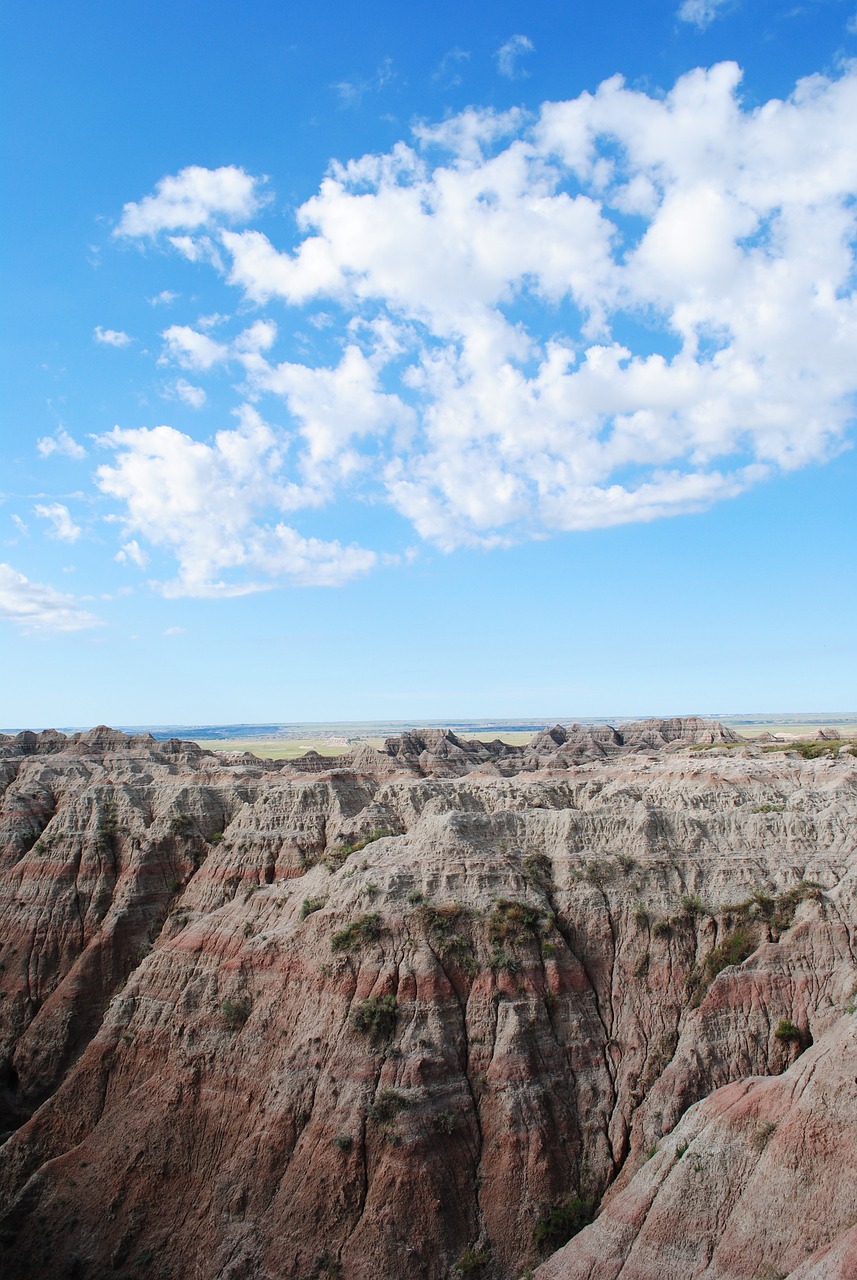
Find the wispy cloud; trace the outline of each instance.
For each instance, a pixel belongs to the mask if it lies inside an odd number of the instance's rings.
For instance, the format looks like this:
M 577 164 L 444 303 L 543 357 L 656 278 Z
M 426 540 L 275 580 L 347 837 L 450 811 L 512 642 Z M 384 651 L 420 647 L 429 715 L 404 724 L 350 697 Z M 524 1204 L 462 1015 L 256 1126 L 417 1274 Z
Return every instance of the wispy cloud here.
M 60 592 L 51 586 L 34 582 L 8 564 L 3 562 L 0 566 L 0 617 L 13 622 L 27 632 L 66 632 L 82 630 L 102 625 L 102 620 L 81 607 L 73 596 Z
M 87 450 L 76 441 L 72 437 L 63 427 L 59 427 L 51 436 L 40 437 L 37 441 L 37 450 L 41 457 L 48 457 L 55 454 L 63 455 L 78 460 L 87 456 Z
M 514 34 L 496 51 L 496 60 L 499 73 L 508 79 L 522 78 L 530 74 L 518 66 L 520 58 L 534 52 L 535 46 L 530 38 L 522 34 Z
M 80 536 L 83 530 L 73 520 L 67 507 L 59 502 L 45 505 L 37 504 L 34 508 L 35 514 L 51 524 L 50 536 L 59 540 L 70 542 L 75 542 Z
M 683 0 L 677 11 L 677 16 L 681 21 L 695 26 L 700 30 L 704 30 L 724 11 L 732 5 L 735 0 Z
M 470 59 L 470 53 L 456 46 L 444 53 L 440 62 L 432 74 L 432 80 L 439 83 L 448 88 L 457 87 L 462 83 L 463 78 L 461 72 L 462 64 Z
M 334 83 L 330 86 L 338 93 L 341 105 L 351 107 L 358 107 L 366 95 L 370 93 L 379 93 L 397 78 L 391 57 L 386 57 L 379 64 L 372 76 L 349 81 L 345 80 Z

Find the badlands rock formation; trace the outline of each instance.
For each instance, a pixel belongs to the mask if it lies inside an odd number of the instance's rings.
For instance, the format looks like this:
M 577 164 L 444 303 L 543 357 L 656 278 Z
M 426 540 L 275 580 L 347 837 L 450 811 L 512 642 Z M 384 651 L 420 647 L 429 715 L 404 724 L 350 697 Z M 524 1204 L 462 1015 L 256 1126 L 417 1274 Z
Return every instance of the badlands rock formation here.
M 685 719 L 597 729 L 556 725 L 523 749 L 466 742 L 447 732 L 411 733 L 346 758 L 271 762 L 101 729 L 67 738 L 53 732 L 0 739 L 0 1083 L 5 1142 L 0 1147 L 0 1271 L 21 1280 L 147 1276 L 223 1280 L 517 1277 L 811 1279 L 857 1274 L 856 758 L 845 750 L 808 760 L 793 751 L 747 747 L 717 724 Z

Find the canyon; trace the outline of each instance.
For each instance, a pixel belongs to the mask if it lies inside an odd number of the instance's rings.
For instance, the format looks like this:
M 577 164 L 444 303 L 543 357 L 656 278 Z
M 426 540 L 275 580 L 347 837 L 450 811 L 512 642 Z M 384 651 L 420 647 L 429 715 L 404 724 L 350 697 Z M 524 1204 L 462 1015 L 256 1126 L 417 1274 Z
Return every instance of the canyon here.
M 17 1280 L 153 1276 L 168 1280 L 371 1280 L 378 1277 L 474 1280 L 852 1280 L 857 1272 L 857 764 L 854 746 L 822 741 L 817 752 L 745 742 L 716 722 L 691 718 L 543 729 L 524 747 L 475 742 L 438 729 L 410 732 L 338 757 L 275 761 L 110 730 L 0 734 L 0 1263 Z

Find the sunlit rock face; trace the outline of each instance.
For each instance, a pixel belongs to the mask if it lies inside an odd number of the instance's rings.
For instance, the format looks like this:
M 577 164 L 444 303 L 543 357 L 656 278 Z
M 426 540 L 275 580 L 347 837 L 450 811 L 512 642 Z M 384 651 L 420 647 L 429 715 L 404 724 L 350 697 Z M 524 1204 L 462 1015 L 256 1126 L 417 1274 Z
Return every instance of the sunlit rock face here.
M 543 1277 L 816 1277 L 854 1275 L 855 1016 L 849 1012 L 855 981 L 857 761 L 848 753 L 816 759 L 746 747 L 711 721 L 680 720 L 543 730 L 527 748 L 473 743 L 442 731 L 412 733 L 347 757 L 282 764 L 99 729 L 69 739 L 53 732 L 0 739 L 0 1079 L 6 1142 L 0 1149 L 0 1260 L 14 1277 L 140 1275 L 211 1278 L 484 1276 L 510 1280 L 541 1264 Z M 567 1233 L 602 1206 L 599 1218 L 551 1256 Z

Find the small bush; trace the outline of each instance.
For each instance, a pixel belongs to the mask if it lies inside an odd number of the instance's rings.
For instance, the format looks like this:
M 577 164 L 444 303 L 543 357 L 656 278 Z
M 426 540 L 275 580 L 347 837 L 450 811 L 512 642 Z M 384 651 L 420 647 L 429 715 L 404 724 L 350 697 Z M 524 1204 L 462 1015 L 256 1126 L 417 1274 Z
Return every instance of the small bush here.
M 542 1253 L 554 1252 L 595 1219 L 595 1205 L 591 1200 L 575 1197 L 558 1205 L 551 1207 L 537 1219 L 533 1232 L 534 1242 Z
M 449 1134 L 455 1132 L 458 1127 L 458 1118 L 455 1112 L 447 1110 L 437 1114 L 434 1118 L 433 1123 L 434 1128 L 438 1133 Z
M 352 1147 L 352 1136 L 340 1134 L 334 1140 L 335 1146 L 341 1151 L 346 1153 L 350 1151 Z
M 520 965 L 517 959 L 503 948 L 495 947 L 489 958 L 489 962 L 490 968 L 494 971 L 499 971 L 504 970 L 511 974 L 517 974 L 520 969 Z
M 240 1000 L 234 1001 L 227 998 L 222 1001 L 221 1012 L 227 1027 L 233 1033 L 239 1031 L 248 1020 L 251 1010 L 250 1002 L 246 1000 Z
M 490 1255 L 483 1249 L 466 1248 L 460 1256 L 453 1269 L 456 1280 L 477 1280 L 487 1274 L 487 1269 L 490 1264 Z
M 194 834 L 194 823 L 190 816 L 185 814 L 175 814 L 170 821 L 170 830 L 173 835 L 182 838 L 187 838 Z
M 744 926 L 736 926 L 712 950 L 701 967 L 695 966 L 688 978 L 688 986 L 691 1007 L 696 1007 L 701 1003 L 705 993 L 717 976 L 727 967 L 740 964 L 750 956 L 757 946 L 757 939 L 754 931 Z
M 543 914 L 539 909 L 525 902 L 508 899 L 500 899 L 496 903 L 488 919 L 489 940 L 496 948 L 501 944 L 522 943 L 531 938 L 536 931 Z
M 774 1034 L 777 1039 L 785 1043 L 800 1043 L 802 1040 L 802 1034 L 797 1026 L 789 1018 L 782 1018 L 779 1022 Z
M 525 875 L 543 890 L 553 885 L 553 867 L 550 857 L 542 852 L 525 857 L 523 864 Z
M 319 910 L 325 906 L 327 901 L 327 897 L 316 897 L 314 898 L 305 898 L 302 903 L 300 915 L 302 921 L 311 914 Z
M 370 844 L 380 839 L 400 834 L 388 828 L 375 828 L 365 836 L 350 842 L 344 843 L 331 852 L 330 858 L 338 861 L 340 865 L 351 853 L 362 850 Z
M 409 892 L 406 899 L 409 905 L 413 906 L 418 905 L 424 902 L 424 894 L 420 891 L 415 889 Z
M 705 914 L 705 908 L 699 895 L 684 895 L 681 900 L 681 909 L 683 914 L 688 917 L 698 917 Z
M 390 1036 L 395 1028 L 397 1017 L 397 1000 L 392 994 L 378 997 L 371 996 L 359 1003 L 351 1012 L 349 1022 L 355 1030 L 373 1036 Z
M 659 920 L 652 926 L 652 936 L 659 938 L 669 938 L 672 933 L 672 926 L 669 920 Z
M 363 915 L 332 935 L 331 942 L 331 947 L 334 952 L 345 952 L 354 947 L 376 940 L 380 937 L 382 929 L 382 920 L 380 914 L 376 912 Z
M 395 1090 L 389 1089 L 381 1089 L 372 1103 L 367 1110 L 367 1119 L 380 1126 L 387 1126 L 392 1122 L 401 1110 L 408 1109 L 411 1105 L 410 1099 L 405 1095 Z

